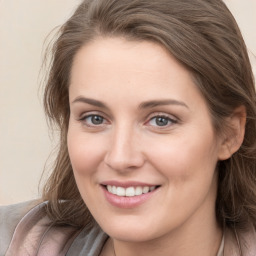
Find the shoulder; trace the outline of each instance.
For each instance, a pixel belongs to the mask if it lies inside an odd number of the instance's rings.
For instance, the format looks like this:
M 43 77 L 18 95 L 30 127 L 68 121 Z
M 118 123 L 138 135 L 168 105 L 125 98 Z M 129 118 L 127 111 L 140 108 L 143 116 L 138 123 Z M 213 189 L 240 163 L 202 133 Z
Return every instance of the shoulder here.
M 36 200 L 32 200 L 34 201 L 29 201 L 12 205 L 4 206 L 0 206 L 0 255 L 4 255 L 12 238 L 15 229 L 17 225 L 22 218 L 27 212 L 40 203 L 40 201 Z
M 55 256 L 64 254 L 68 256 L 75 255 L 98 255 L 107 239 L 107 236 L 96 223 L 90 223 L 93 225 L 80 229 L 67 225 L 55 226 L 46 214 L 45 209 L 47 202 L 32 201 L 15 205 L 0 207 L 0 255 L 36 255 L 38 252 L 40 255 Z
M 105 242 L 107 237 L 97 224 L 91 225 L 83 229 L 70 226 L 71 225 L 55 225 L 47 215 L 45 209 L 47 202 L 40 203 L 28 202 L 28 203 L 5 207 L 1 208 L 1 220 L 3 220 L 0 226 L 0 232 L 6 234 L 0 238 L 0 255 L 12 256 L 15 255 L 40 255 L 45 256 L 70 255 L 98 255 Z

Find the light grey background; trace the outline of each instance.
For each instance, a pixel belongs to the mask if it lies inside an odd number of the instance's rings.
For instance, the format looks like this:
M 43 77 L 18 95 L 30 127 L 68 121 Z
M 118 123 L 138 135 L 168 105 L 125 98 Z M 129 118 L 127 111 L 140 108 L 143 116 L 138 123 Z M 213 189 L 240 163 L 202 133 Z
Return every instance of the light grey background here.
M 0 204 L 8 204 L 35 198 L 39 196 L 38 189 L 39 181 L 46 161 L 54 145 L 49 136 L 45 118 L 43 113 L 42 100 L 42 91 L 39 90 L 40 78 L 39 73 L 42 61 L 43 53 L 43 46 L 45 38 L 54 27 L 63 23 L 73 12 L 75 8 L 80 2 L 80 0 L 0 0 Z M 226 0 L 227 4 L 230 8 L 238 22 L 250 51 L 256 53 L 256 0 Z M 256 74 L 256 59 L 252 60 L 254 67 L 254 71 Z

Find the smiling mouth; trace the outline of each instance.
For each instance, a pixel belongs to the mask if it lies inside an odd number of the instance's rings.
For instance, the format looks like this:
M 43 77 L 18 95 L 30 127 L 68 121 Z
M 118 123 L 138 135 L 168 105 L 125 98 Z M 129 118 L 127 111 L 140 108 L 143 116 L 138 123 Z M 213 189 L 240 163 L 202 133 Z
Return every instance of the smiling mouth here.
M 138 196 L 152 192 L 161 186 L 133 186 L 125 188 L 125 187 L 116 186 L 108 185 L 104 185 L 105 189 L 110 193 L 117 196 L 122 197 L 133 197 Z

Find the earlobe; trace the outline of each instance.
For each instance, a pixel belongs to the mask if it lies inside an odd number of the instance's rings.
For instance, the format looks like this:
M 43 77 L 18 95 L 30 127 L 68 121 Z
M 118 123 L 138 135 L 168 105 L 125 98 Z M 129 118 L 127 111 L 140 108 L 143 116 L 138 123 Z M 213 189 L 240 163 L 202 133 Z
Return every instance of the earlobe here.
M 227 131 L 223 137 L 219 152 L 219 160 L 225 160 L 229 158 L 237 151 L 238 151 L 243 142 L 245 130 L 246 120 L 246 110 L 245 106 L 240 106 L 234 110 L 233 114 L 229 117 L 228 116 L 227 123 L 228 127 Z

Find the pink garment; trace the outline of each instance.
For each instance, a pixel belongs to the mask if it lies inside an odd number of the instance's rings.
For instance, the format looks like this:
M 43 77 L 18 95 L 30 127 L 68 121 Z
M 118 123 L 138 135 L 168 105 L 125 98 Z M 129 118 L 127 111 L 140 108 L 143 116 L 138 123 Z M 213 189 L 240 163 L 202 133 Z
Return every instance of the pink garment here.
M 52 227 L 51 222 L 44 212 L 41 204 L 40 204 L 27 213 L 18 224 L 16 228 L 11 242 L 8 250 L 7 251 L 6 256 L 60 256 L 64 256 L 75 238 L 80 231 L 74 228 L 70 227 Z

